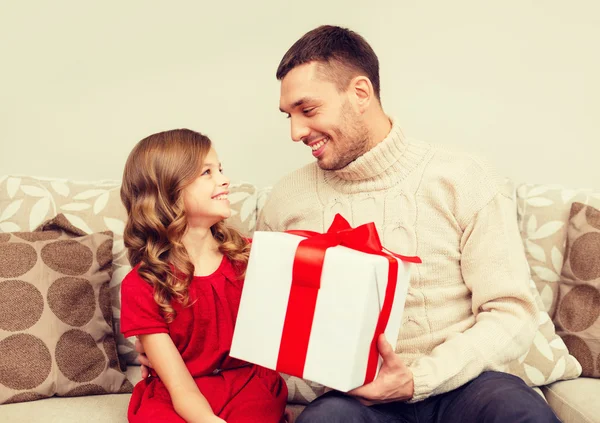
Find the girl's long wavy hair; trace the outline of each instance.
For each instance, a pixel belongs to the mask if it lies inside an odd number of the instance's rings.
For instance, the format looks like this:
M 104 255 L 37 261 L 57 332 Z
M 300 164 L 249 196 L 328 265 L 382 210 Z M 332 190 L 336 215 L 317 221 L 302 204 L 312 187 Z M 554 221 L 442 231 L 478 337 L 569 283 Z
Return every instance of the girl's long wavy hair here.
M 127 249 L 129 262 L 133 266 L 139 265 L 138 272 L 154 289 L 154 298 L 167 322 L 172 322 L 176 315 L 171 301 L 179 302 L 184 306 L 189 305 L 189 286 L 193 277 L 194 267 L 181 240 L 188 228 L 184 207 L 183 190 L 198 177 L 203 162 L 211 147 L 211 140 L 204 135 L 187 129 L 179 129 L 154 134 L 140 141 L 130 153 L 125 166 L 120 194 L 128 216 L 124 234 L 124 242 Z M 248 259 L 250 246 L 240 233 L 221 221 L 211 227 L 212 236 L 218 241 L 220 252 L 229 258 L 242 278 Z

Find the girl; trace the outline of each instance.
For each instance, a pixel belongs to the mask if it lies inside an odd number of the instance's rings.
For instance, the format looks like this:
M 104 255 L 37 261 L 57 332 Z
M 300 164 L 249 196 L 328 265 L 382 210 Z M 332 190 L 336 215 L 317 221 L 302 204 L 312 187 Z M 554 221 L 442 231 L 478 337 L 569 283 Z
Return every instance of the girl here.
M 236 423 L 251 422 L 282 423 L 287 395 L 286 385 L 277 372 L 232 358 L 228 355 L 241 294 L 243 274 L 247 263 L 250 245 L 242 236 L 223 222 L 231 213 L 228 197 L 229 181 L 223 174 L 216 152 L 207 136 L 184 128 L 151 135 L 138 143 L 128 157 L 122 181 L 121 198 L 129 216 L 123 236 L 132 270 L 123 280 L 121 291 L 121 330 L 126 337 L 138 336 L 148 358 L 152 363 L 151 376 L 135 385 L 128 411 L 129 422 L 223 422 Z

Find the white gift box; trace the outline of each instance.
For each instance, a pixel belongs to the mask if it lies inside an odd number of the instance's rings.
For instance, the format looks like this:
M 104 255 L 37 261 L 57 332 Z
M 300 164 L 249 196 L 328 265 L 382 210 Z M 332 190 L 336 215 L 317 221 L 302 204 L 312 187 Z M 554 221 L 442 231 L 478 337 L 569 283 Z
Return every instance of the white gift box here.
M 326 249 L 322 273 L 302 373 L 293 375 L 345 392 L 364 385 L 371 345 L 385 296 L 388 279 L 389 260 L 385 256 L 364 253 L 342 246 L 337 246 Z M 277 366 L 292 283 L 292 274 L 296 251 L 299 243 L 306 237 L 279 232 L 255 232 L 230 353 L 231 356 L 275 370 L 286 372 Z M 401 323 L 404 306 L 409 284 L 411 263 L 398 259 L 397 283 L 389 319 L 384 332 L 388 341 L 395 346 Z M 381 365 L 381 357 L 377 354 L 376 372 Z

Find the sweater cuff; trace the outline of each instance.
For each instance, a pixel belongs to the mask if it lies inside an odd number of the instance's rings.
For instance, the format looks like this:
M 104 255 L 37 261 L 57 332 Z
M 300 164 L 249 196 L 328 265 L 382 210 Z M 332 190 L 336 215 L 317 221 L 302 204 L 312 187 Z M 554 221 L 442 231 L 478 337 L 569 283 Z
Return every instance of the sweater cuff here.
M 428 371 L 418 364 L 414 367 L 409 368 L 411 369 L 413 375 L 414 391 L 413 397 L 407 402 L 411 403 L 415 403 L 424 400 L 432 395 L 435 388 L 435 383 L 432 376 L 430 371 Z

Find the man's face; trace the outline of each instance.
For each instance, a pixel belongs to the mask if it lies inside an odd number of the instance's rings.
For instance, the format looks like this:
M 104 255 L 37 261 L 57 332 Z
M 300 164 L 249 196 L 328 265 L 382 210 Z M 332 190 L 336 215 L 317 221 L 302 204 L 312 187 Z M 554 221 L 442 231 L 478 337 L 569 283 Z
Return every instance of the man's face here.
M 288 115 L 291 125 L 291 136 L 294 142 L 301 141 L 311 149 L 313 156 L 317 158 L 318 164 L 324 170 L 340 170 L 368 150 L 368 132 L 360 114 L 354 109 L 352 87 L 343 92 L 339 92 L 335 83 L 324 79 L 318 71 L 318 66 L 327 66 L 312 62 L 293 68 L 281 81 L 280 110 Z

